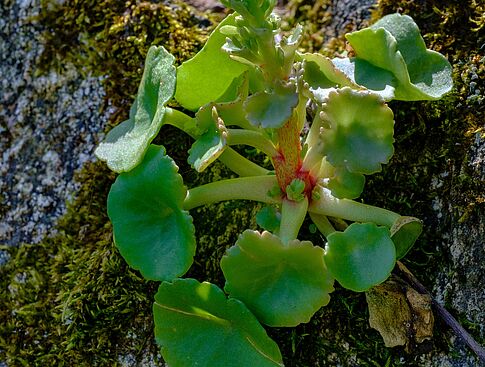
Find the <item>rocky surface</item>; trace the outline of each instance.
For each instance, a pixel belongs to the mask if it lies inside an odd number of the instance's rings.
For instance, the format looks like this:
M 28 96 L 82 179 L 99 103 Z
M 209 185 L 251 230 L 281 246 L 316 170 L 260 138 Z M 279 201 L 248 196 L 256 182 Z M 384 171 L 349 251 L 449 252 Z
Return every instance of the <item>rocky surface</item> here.
M 104 93 L 100 78 L 82 74 L 71 65 L 64 65 L 63 70 L 39 73 L 37 61 L 42 51 L 42 27 L 33 20 L 40 10 L 40 0 L 1 1 L 0 8 L 0 67 L 1 83 L 0 108 L 0 244 L 15 246 L 25 243 L 37 243 L 50 231 L 59 216 L 64 213 L 67 203 L 78 187 L 72 176 L 86 162 L 94 159 L 92 154 L 98 133 L 103 130 L 111 109 L 105 105 Z M 0 252 L 0 264 L 4 257 Z
M 482 202 L 478 202 L 471 216 L 462 211 L 457 211 L 456 204 L 460 199 L 462 193 L 452 188 L 449 196 L 436 197 L 434 209 L 442 227 L 448 227 L 443 236 L 444 240 L 437 249 L 445 254 L 447 261 L 438 276 L 434 286 L 433 292 L 436 298 L 442 305 L 446 305 L 455 315 L 461 315 L 461 321 L 466 320 L 483 340 L 485 336 L 485 314 L 483 305 L 485 305 L 485 261 L 485 207 Z M 485 182 L 485 140 L 482 132 L 476 132 L 474 143 L 469 148 L 468 154 L 470 158 L 468 166 L 461 169 L 471 169 L 471 179 L 477 182 Z M 435 364 L 426 363 L 427 366 L 435 365 L 452 366 L 476 366 L 481 364 L 472 356 L 466 354 L 467 349 L 461 341 L 454 335 L 450 337 L 450 342 L 458 352 L 458 356 L 441 355 L 432 357 Z M 483 200 L 483 192 L 476 194 L 481 195 Z
M 370 16 L 370 8 L 376 4 L 376 0 L 332 0 L 331 8 L 332 18 L 330 25 L 327 28 L 325 33 L 327 41 L 334 37 L 337 37 L 347 32 L 357 30 Z

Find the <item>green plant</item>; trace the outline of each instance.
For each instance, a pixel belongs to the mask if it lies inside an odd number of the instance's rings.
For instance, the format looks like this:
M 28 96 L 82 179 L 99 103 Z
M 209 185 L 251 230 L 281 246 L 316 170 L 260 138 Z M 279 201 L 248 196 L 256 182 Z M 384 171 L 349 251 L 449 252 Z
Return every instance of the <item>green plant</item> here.
M 344 287 L 360 293 L 387 279 L 397 260 L 406 254 L 423 229 L 420 220 L 354 201 L 363 191 L 366 175 L 380 171 L 393 155 L 393 113 L 385 102 L 393 99 L 413 101 L 438 99 L 451 89 L 451 66 L 443 56 L 427 49 L 416 25 L 410 17 L 397 14 L 386 16 L 371 27 L 346 35 L 352 50 L 349 57 L 330 59 L 318 54 L 301 53 L 297 50 L 303 32 L 300 26 L 284 36 L 279 28 L 279 20 L 272 12 L 276 0 L 224 0 L 224 4 L 235 10 L 213 32 L 204 48 L 193 58 L 176 68 L 173 57 L 162 47 L 151 46 L 147 56 L 144 74 L 128 120 L 113 129 L 95 152 L 113 170 L 120 173 L 108 196 L 108 213 L 113 225 L 115 243 L 127 262 L 147 279 L 162 281 L 154 302 L 155 334 L 165 360 L 172 366 L 282 366 L 282 358 L 277 346 L 266 334 L 259 322 L 272 326 L 294 326 L 308 321 L 319 308 L 328 304 L 335 279 Z M 202 205 L 234 199 L 254 200 L 267 204 L 256 217 L 264 232 L 246 230 L 220 261 L 226 279 L 225 293 L 215 285 L 182 278 L 193 262 L 196 240 L 189 210 Z M 149 145 L 164 123 L 175 126 L 195 138 L 187 160 L 200 173 L 217 159 L 241 177 L 214 182 L 187 190 L 175 164 L 162 146 Z M 327 241 L 325 248 L 296 239 L 307 213 Z M 274 169 L 270 172 L 231 149 L 232 145 L 249 145 L 268 155 Z M 166 106 L 172 97 L 191 114 Z M 315 111 L 307 123 L 308 105 Z

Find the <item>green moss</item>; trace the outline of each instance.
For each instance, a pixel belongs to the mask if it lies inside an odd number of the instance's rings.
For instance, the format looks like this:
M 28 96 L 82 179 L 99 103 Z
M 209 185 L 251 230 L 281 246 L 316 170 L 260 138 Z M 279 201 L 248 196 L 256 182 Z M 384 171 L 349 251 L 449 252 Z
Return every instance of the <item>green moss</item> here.
M 333 2 L 329 0 L 318 0 L 314 1 L 306 0 L 290 0 L 285 10 L 282 27 L 287 30 L 291 30 L 295 26 L 300 23 L 303 27 L 303 39 L 300 48 L 306 52 L 318 52 L 323 48 L 325 37 L 325 27 L 329 25 L 331 21 L 331 17 L 330 8 Z
M 157 348 L 151 339 L 152 333 L 151 299 L 156 289 L 156 284 L 144 280 L 140 275 L 129 268 L 113 246 L 110 226 L 106 213 L 106 203 L 107 190 L 115 177 L 100 163 L 86 165 L 78 179 L 84 183 L 75 201 L 70 204 L 67 212 L 56 228 L 58 233 L 35 245 L 24 245 L 19 248 L 6 248 L 12 259 L 0 269 L 2 307 L 0 311 L 0 360 L 5 360 L 9 366 L 117 366 L 117 356 L 131 354 L 135 360 L 141 360 L 143 351 L 150 350 L 156 355 Z
M 59 3 L 52 0 L 43 0 L 41 12 L 38 21 L 46 27 L 45 37 L 45 49 L 40 58 L 40 70 L 47 70 L 51 68 L 62 69 L 66 62 L 74 63 L 80 70 L 98 75 L 105 76 L 104 85 L 110 104 L 121 109 L 115 116 L 117 122 L 126 115 L 137 91 L 142 72 L 146 53 L 151 45 L 163 45 L 174 55 L 179 62 L 189 58 L 202 46 L 212 26 L 212 22 L 208 18 L 201 15 L 181 1 L 173 1 L 168 3 L 108 0 L 101 1 L 91 0 L 70 0 Z
M 127 266 L 112 243 L 111 228 L 106 213 L 106 197 L 114 176 L 102 162 L 86 165 L 77 180 L 82 183 L 79 193 L 57 225 L 54 234 L 35 246 L 27 244 L 17 248 L 2 248 L 12 260 L 0 268 L 1 283 L 0 334 L 0 361 L 6 361 L 9 366 L 118 366 L 124 361 L 140 362 L 147 353 L 157 359 L 158 349 L 153 338 L 152 299 L 157 287 L 156 283 L 148 282 Z M 38 63 L 46 71 L 52 68 L 62 70 L 64 63 L 71 62 L 82 72 L 105 76 L 104 83 L 109 103 L 117 108 L 110 121 L 115 125 L 127 115 L 140 80 L 146 52 L 151 44 L 162 44 L 181 61 L 193 55 L 203 44 L 212 24 L 182 2 L 173 2 L 169 5 L 145 2 L 93 1 L 69 0 L 61 3 L 45 0 L 38 20 L 48 31 L 45 35 L 45 50 Z M 169 131 L 164 141 L 169 149 L 179 144 L 181 134 Z

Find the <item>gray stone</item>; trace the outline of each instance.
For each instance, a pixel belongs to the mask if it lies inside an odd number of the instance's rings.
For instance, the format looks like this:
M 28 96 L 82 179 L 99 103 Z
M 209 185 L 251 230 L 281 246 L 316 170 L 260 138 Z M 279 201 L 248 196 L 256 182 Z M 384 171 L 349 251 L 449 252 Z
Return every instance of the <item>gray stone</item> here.
M 370 9 L 376 2 L 376 0 L 332 0 L 331 10 L 332 16 L 332 21 L 325 31 L 326 41 L 336 37 L 338 37 L 348 32 L 358 30 L 366 21 L 370 16 Z
M 92 154 L 100 132 L 104 129 L 111 111 L 111 107 L 105 107 L 105 95 L 102 85 L 102 77 L 82 76 L 72 65 L 66 64 L 61 71 L 50 71 L 44 75 L 38 73 L 37 61 L 42 52 L 42 27 L 33 21 L 40 8 L 40 0 L 17 0 L 0 3 L 0 75 L 2 75 L 0 100 L 0 216 L 0 244 L 15 246 L 25 243 L 36 243 L 50 232 L 57 218 L 64 213 L 67 203 L 79 187 L 73 178 L 74 174 L 85 162 L 95 159 Z

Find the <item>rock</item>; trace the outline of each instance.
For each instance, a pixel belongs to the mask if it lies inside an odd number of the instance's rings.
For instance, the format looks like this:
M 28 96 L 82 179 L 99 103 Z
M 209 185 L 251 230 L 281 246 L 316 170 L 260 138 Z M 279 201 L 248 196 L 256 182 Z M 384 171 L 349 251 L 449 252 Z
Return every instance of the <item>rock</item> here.
M 71 199 L 79 186 L 73 179 L 74 174 L 86 162 L 94 159 L 92 152 L 112 110 L 105 106 L 105 95 L 102 85 L 102 78 L 81 74 L 72 64 L 64 64 L 62 70 L 39 74 L 37 62 L 42 50 L 42 26 L 33 20 L 39 13 L 41 0 L 19 0 L 2 2 L 0 6 L 0 72 L 2 76 L 0 102 L 0 203 L 1 207 L 0 244 L 18 246 L 23 243 L 36 243 L 49 233 L 57 220 L 65 211 L 67 201 Z
M 361 28 L 362 24 L 369 19 L 371 7 L 375 5 L 376 0 L 332 0 L 331 10 L 332 14 L 332 20 L 330 24 L 326 29 L 326 37 L 327 41 L 348 32 L 354 31 Z

